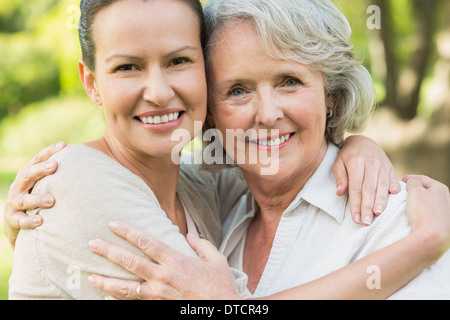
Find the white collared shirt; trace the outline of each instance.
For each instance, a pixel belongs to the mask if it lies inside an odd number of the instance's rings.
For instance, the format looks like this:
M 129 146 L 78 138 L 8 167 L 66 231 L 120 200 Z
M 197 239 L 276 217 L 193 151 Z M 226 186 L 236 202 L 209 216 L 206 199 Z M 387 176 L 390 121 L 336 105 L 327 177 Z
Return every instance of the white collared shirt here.
M 263 297 L 314 280 L 341 268 L 359 259 L 408 235 L 410 231 L 406 210 L 406 201 L 407 193 L 404 183 L 399 194 L 390 196 L 385 212 L 369 227 L 355 224 L 351 217 L 347 196 L 337 197 L 336 186 L 332 168 L 339 150 L 336 146 L 330 144 L 327 152 L 320 166 L 291 204 L 284 212 L 279 223 L 269 258 L 253 297 Z M 227 256 L 231 267 L 242 270 L 243 250 L 247 229 L 258 207 L 250 193 L 234 206 L 234 215 L 229 215 L 224 225 L 225 236 L 220 250 Z M 450 299 L 450 253 L 448 253 L 437 263 L 425 271 L 391 298 L 406 299 Z M 371 275 L 371 270 L 368 270 L 368 279 Z

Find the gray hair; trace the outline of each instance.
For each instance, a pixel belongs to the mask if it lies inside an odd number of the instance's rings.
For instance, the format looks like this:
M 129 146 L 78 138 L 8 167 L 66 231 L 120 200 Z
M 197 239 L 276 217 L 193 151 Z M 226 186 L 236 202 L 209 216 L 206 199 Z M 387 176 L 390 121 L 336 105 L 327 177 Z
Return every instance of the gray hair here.
M 211 0 L 204 10 L 207 36 L 206 61 L 209 66 L 209 50 L 214 44 L 214 40 L 224 25 L 231 20 L 240 19 L 254 23 L 260 35 L 263 44 L 268 54 L 276 58 L 300 63 L 322 73 L 325 81 L 326 95 L 333 98 L 332 116 L 328 117 L 325 135 L 327 139 L 337 145 L 343 145 L 345 132 L 358 132 L 363 128 L 375 105 L 375 91 L 373 81 L 369 73 L 355 57 L 351 40 L 351 28 L 347 20 L 340 10 L 330 0 Z

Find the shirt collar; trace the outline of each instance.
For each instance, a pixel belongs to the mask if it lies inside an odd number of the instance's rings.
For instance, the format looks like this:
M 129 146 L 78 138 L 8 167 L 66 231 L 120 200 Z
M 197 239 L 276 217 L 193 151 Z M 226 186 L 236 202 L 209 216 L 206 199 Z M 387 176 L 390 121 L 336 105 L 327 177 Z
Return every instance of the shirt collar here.
M 336 193 L 336 181 L 332 169 L 340 149 L 333 144 L 329 142 L 326 154 L 319 167 L 308 181 L 300 192 L 296 200 L 299 201 L 302 199 L 306 201 L 312 205 L 317 207 L 331 216 L 336 220 L 338 224 L 342 223 L 345 217 L 345 213 L 348 199 L 348 195 L 338 196 Z
M 336 181 L 332 169 L 340 149 L 333 144 L 329 142 L 327 151 L 320 165 L 313 175 L 308 181 L 293 201 L 284 212 L 284 214 L 288 214 L 300 205 L 302 200 L 303 200 L 325 212 L 335 219 L 338 224 L 342 223 L 345 217 L 345 212 L 349 195 L 337 196 L 336 191 Z M 249 193 L 247 200 L 247 211 L 246 218 L 255 216 L 253 215 L 258 209 L 258 205 L 252 195 Z

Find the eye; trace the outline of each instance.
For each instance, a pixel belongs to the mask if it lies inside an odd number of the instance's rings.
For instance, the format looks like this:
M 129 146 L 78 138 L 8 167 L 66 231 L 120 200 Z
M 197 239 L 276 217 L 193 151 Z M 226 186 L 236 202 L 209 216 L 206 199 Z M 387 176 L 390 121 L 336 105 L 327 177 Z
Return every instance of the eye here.
M 288 80 L 285 85 L 289 87 L 295 86 L 301 84 L 301 81 L 297 79 L 293 78 L 292 78 Z
M 181 65 L 183 64 L 192 61 L 188 58 L 184 57 L 179 57 L 181 58 L 176 58 L 171 61 L 170 65 L 175 65 L 173 66 Z
M 127 64 L 123 65 L 121 65 L 115 69 L 117 70 L 115 71 L 130 71 L 137 70 L 137 67 L 135 65 L 131 64 Z
M 233 96 L 237 96 L 241 95 L 245 93 L 245 90 L 242 88 L 235 88 L 230 91 L 229 95 Z

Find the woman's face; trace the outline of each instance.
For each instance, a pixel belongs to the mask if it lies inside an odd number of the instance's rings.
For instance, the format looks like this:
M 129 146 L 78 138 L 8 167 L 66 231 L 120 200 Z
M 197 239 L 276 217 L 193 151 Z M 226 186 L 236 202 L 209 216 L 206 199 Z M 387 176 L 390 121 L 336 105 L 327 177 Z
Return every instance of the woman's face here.
M 293 174 L 306 175 L 309 169 L 311 175 L 316 170 L 326 151 L 325 128 L 327 107 L 322 73 L 311 70 L 303 64 L 273 58 L 266 53 L 256 29 L 251 23 L 238 20 L 226 23 L 215 39 L 215 44 L 210 50 L 209 81 L 211 116 L 208 120 L 212 120 L 225 138 L 224 145 L 228 154 L 232 153 L 235 160 L 244 172 L 261 175 L 262 161 L 252 164 L 247 155 L 245 163 L 237 159 L 240 152 L 267 152 L 277 156 L 278 170 L 274 178 L 285 178 Z M 240 129 L 248 133 L 246 138 L 241 141 L 242 145 L 231 147 L 227 146 L 226 129 L 235 131 Z
M 96 49 L 96 66 L 93 86 L 103 105 L 107 126 L 107 133 L 113 136 L 123 147 L 146 155 L 157 156 L 168 156 L 178 141 L 171 141 L 171 134 L 176 129 L 185 129 L 193 139 L 199 133 L 194 131 L 194 121 L 204 121 L 206 114 L 206 81 L 198 18 L 189 6 L 179 1 L 169 0 L 155 0 L 149 1 L 123 0 L 115 3 L 99 11 L 94 20 L 93 33 Z

